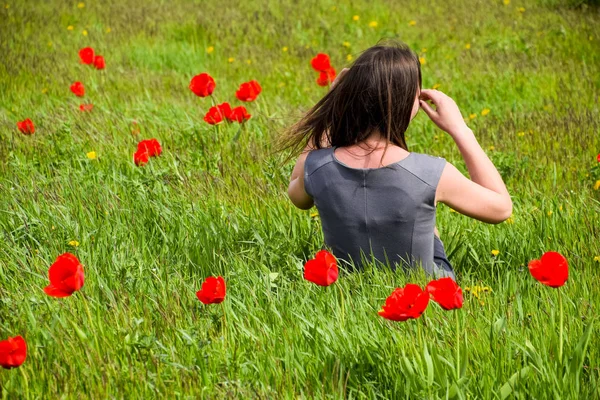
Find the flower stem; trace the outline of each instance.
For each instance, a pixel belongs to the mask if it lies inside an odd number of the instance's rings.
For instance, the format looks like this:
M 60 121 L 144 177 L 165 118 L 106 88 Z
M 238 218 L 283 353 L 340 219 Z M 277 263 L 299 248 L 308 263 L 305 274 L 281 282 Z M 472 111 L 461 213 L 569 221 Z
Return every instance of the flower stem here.
M 456 344 L 455 342 L 456 348 L 456 374 L 457 380 L 460 379 L 460 325 L 459 314 L 457 310 L 454 310 L 456 322 Z
M 559 289 L 558 291 L 559 313 L 560 323 L 559 321 L 560 326 L 559 337 L 559 363 L 563 364 L 562 363 L 563 347 L 563 331 L 564 327 L 563 326 L 564 324 L 563 311 L 562 296 Z
M 222 301 L 221 305 L 223 313 L 223 323 L 222 330 L 224 338 L 224 346 L 226 350 L 227 342 L 227 325 L 225 308 L 223 303 Z

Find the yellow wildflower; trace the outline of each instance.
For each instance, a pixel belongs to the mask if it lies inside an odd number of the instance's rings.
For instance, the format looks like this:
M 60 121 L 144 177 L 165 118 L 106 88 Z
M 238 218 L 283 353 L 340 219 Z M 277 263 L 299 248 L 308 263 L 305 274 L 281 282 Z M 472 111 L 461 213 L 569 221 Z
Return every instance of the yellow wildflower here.
M 71 25 L 69 25 L 67 28 L 67 30 L 71 31 L 75 28 Z
M 353 58 L 354 57 L 350 54 L 349 53 L 346 57 L 347 61 L 351 61 Z
M 522 13 L 526 12 L 525 11 L 525 8 L 523 7 L 519 7 L 517 10 Z
M 232 63 L 236 60 L 232 57 L 229 57 L 228 60 L 229 63 Z
M 513 224 L 514 222 L 514 218 L 512 213 L 511 216 L 505 221 L 509 224 Z
M 523 131 L 519 132 L 516 134 L 520 137 L 523 137 L 525 134 L 525 132 Z
M 550 209 L 547 213 L 548 216 L 551 216 L 553 213 L 552 209 L 551 211 Z
M 426 53 L 427 52 L 427 48 L 422 48 L 421 51 L 422 53 Z
M 361 18 L 357 15 L 354 15 L 352 19 L 354 20 L 352 21 L 357 21 Z
M 42 94 L 46 94 L 48 91 L 48 89 L 47 88 L 43 88 L 42 90 Z
M 77 247 L 79 246 L 79 242 L 75 240 L 72 240 L 68 242 L 69 245 L 73 247 Z
M 210 54 L 214 52 L 214 46 L 210 46 L 206 48 L 206 53 L 209 54 Z
M 86 36 L 88 35 L 88 31 L 87 30 L 83 30 L 82 33 L 85 37 Z
M 453 209 L 453 208 L 449 208 L 449 209 L 451 213 L 455 213 L 458 212 Z
M 86 154 L 87 158 L 91 160 L 93 160 L 97 158 L 97 153 L 95 151 L 91 151 L 87 153 Z
M 470 121 L 471 120 L 476 118 L 477 116 L 477 114 L 473 113 L 472 112 L 469 116 Z
M 252 64 L 252 60 L 251 59 L 247 59 L 246 62 L 249 66 L 250 65 Z
M 431 87 L 434 89 L 438 89 L 441 85 L 438 83 L 435 84 Z
M 80 9 L 85 7 L 85 4 L 83 2 L 79 2 L 81 3 L 78 3 L 77 7 L 80 8 Z
M 414 26 L 418 23 L 414 20 L 410 20 L 412 21 L 409 21 L 409 25 L 412 26 Z
M 594 188 L 593 186 L 594 190 L 596 190 L 600 189 L 600 180 L 597 180 L 595 183 Z
M 495 150 L 495 146 L 494 145 L 490 145 L 492 146 L 489 146 L 489 150 L 491 151 Z
M 109 27 L 107 27 L 105 31 L 106 33 L 110 33 L 111 32 L 111 28 Z
M 53 44 L 50 40 L 48 43 L 49 48 L 50 47 L 54 45 Z
M 480 305 L 483 306 L 485 305 L 485 302 L 481 301 L 480 300 Z
M 600 262 L 600 256 L 595 256 L 594 259 L 595 262 Z
M 503 0 L 504 5 L 509 5 L 510 4 L 510 0 Z
M 374 28 L 376 28 L 378 26 L 378 22 L 376 21 L 372 21 L 369 23 L 369 27 Z
M 278 85 L 278 87 L 283 88 L 281 87 L 285 87 L 285 83 L 284 82 L 280 82 Z
M 426 64 L 426 60 L 425 57 L 419 57 L 419 61 L 421 65 L 425 65 Z
M 318 212 L 314 211 L 316 212 L 311 212 L 310 215 L 311 218 L 318 218 L 319 216 Z
M 349 43 L 351 42 L 345 41 L 342 43 L 342 46 L 349 48 L 351 44 Z
M 470 43 L 466 43 L 465 45 L 465 49 L 469 50 L 471 48 L 471 44 Z
M 285 45 L 282 49 L 283 52 L 287 52 L 288 51 L 288 47 L 286 46 Z
M 495 249 L 491 251 L 491 253 L 494 257 L 498 255 L 500 252 L 499 250 Z
M 491 110 L 489 108 L 485 108 L 481 111 L 481 115 L 484 116 L 488 115 L 489 114 Z
M 563 211 L 563 207 L 561 204 L 559 207 L 559 211 Z

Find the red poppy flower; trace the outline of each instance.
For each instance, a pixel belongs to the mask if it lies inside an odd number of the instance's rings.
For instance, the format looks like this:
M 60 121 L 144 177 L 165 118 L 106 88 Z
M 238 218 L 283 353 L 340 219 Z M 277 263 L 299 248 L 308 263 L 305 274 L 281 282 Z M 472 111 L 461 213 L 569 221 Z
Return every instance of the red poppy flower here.
M 95 68 L 101 70 L 105 68 L 105 60 L 103 56 L 102 56 L 99 55 L 94 58 L 94 64 Z
M 212 107 L 211 107 L 204 117 L 204 120 L 208 123 L 212 125 L 218 124 L 222 122 L 226 118 L 230 118 L 232 111 L 230 104 L 226 102 Z
M 338 267 L 336 258 L 331 253 L 326 250 L 321 250 L 316 253 L 315 258 L 307 261 L 304 266 L 304 278 L 309 281 L 321 286 L 328 286 L 334 283 L 338 278 Z
M 8 337 L 8 339 L 0 341 L 0 366 L 6 369 L 18 367 L 24 363 L 27 355 L 27 346 L 25 340 L 20 335 L 15 337 Z
M 335 70 L 332 66 L 329 70 L 325 71 L 319 73 L 319 76 L 316 81 L 319 86 L 326 86 L 333 82 L 333 81 L 336 77 L 336 72 Z
M 34 133 L 35 132 L 35 128 L 33 123 L 29 118 L 25 119 L 25 120 L 17 122 L 17 126 L 19 131 L 22 133 L 26 135 L 30 135 Z
M 312 68 L 319 72 L 324 72 L 328 71 L 331 67 L 330 59 L 328 55 L 324 53 L 319 53 L 311 60 L 311 64 Z
M 80 290 L 84 283 L 84 274 L 83 267 L 75 255 L 69 253 L 65 253 L 57 257 L 56 261 L 49 267 L 49 273 L 50 285 L 44 288 L 45 293 L 54 297 L 66 297 L 71 295 L 76 291 Z
M 78 81 L 77 81 L 70 86 L 70 90 L 77 96 L 79 97 L 83 97 L 85 93 L 84 87 L 82 83 Z
M 91 111 L 93 108 L 93 104 L 81 104 L 79 107 L 80 110 L 83 111 Z
M 201 302 L 205 304 L 216 304 L 221 303 L 224 299 L 226 295 L 226 287 L 224 279 L 220 276 L 216 277 L 207 277 L 203 283 L 200 290 L 195 294 Z
M 140 153 L 147 152 L 149 157 L 159 156 L 163 152 L 159 142 L 155 139 L 149 139 L 147 140 L 143 140 L 139 142 L 137 148 L 137 152 Z
M 236 97 L 240 100 L 246 102 L 250 102 L 255 100 L 258 96 L 261 93 L 262 89 L 260 85 L 256 80 L 253 80 L 249 82 L 242 83 L 239 88 L 236 92 Z
M 429 293 L 422 290 L 417 284 L 408 284 L 403 288 L 396 288 L 386 300 L 386 302 L 378 313 L 382 317 L 395 321 L 405 321 L 408 319 L 415 319 L 420 317 L 428 306 L 429 300 Z
M 191 91 L 195 94 L 200 97 L 204 97 L 208 96 L 212 94 L 216 86 L 214 79 L 207 73 L 201 73 L 201 74 L 194 76 L 191 81 L 189 87 Z
M 136 151 L 133 156 L 134 156 L 134 162 L 136 166 L 140 166 L 145 164 L 147 163 L 149 159 L 149 155 L 147 151 Z
M 600 164 L 600 152 L 597 156 L 597 160 Z
M 564 256 L 557 252 L 550 251 L 543 254 L 540 260 L 531 260 L 527 265 L 532 276 L 543 284 L 552 287 L 557 288 L 565 284 L 568 278 L 568 262 Z
M 240 123 L 242 123 L 247 120 L 251 119 L 251 115 L 249 114 L 244 106 L 239 106 L 232 109 L 230 114 L 225 117 L 232 122 L 236 121 Z
M 80 62 L 84 64 L 93 64 L 94 62 L 94 52 L 93 48 L 89 47 L 88 47 L 81 49 L 79 52 Z
M 462 290 L 450 276 L 429 282 L 425 289 L 431 296 L 443 309 L 448 310 L 462 308 L 463 302 L 463 297 Z

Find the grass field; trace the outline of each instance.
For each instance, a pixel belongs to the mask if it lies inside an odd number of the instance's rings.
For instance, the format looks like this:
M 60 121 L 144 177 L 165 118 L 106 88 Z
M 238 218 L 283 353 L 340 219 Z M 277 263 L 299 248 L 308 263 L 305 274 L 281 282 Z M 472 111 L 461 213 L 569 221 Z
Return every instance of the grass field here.
M 28 343 L 27 361 L 19 368 L 0 371 L 1 399 L 30 398 L 535 398 L 600 398 L 600 288 L 600 191 L 593 186 L 600 177 L 595 156 L 600 152 L 600 12 L 597 6 L 550 0 L 428 1 L 300 1 L 292 2 L 182 1 L 30 2 L 9 0 L 0 7 L 0 340 L 21 334 Z M 498 226 L 476 222 L 439 204 L 436 224 L 466 296 L 463 309 L 447 313 L 433 302 L 422 318 L 395 324 L 376 315 L 391 290 L 411 281 L 424 285 L 428 280 L 376 269 L 341 277 L 333 286 L 321 288 L 302 279 L 303 263 L 319 249 L 323 239 L 318 218 L 293 206 L 285 193 L 294 162 L 283 163 L 286 154 L 275 153 L 274 140 L 328 89 L 317 86 L 309 61 L 317 52 L 327 52 L 338 71 L 382 37 L 396 37 L 408 43 L 421 57 L 424 87 L 437 87 L 454 98 L 480 142 L 501 173 L 513 198 L 514 216 Z M 246 105 L 252 116 L 235 142 L 238 124 L 213 127 L 202 120 L 212 100 L 195 96 L 188 88 L 191 77 L 207 71 L 216 79 L 215 98 L 239 105 L 233 94 L 240 83 L 257 78 L 264 90 L 255 102 Z M 71 297 L 57 300 L 44 294 L 48 268 L 59 254 L 74 252 L 86 268 L 85 286 Z M 420 113 L 408 130 L 409 150 L 441 156 L 466 171 L 459 152 L 450 138 Z M 526 263 L 549 250 L 560 251 L 570 261 L 570 280 L 558 290 L 543 286 L 530 276 Z M 205 277 L 224 275 L 229 293 L 221 305 L 203 306 L 195 295 Z M 157 138 L 165 151 L 141 168 L 132 159 L 138 140 Z M 100 71 L 79 63 L 78 50 L 88 45 L 106 58 L 106 69 Z M 559 360 L 559 294 L 564 302 L 564 358 Z M 18 132 L 16 122 L 26 118 L 34 120 L 36 133 L 28 137 Z M 84 100 L 75 97 L 68 89 L 77 80 L 87 86 Z M 94 103 L 93 111 L 80 112 L 80 103 Z

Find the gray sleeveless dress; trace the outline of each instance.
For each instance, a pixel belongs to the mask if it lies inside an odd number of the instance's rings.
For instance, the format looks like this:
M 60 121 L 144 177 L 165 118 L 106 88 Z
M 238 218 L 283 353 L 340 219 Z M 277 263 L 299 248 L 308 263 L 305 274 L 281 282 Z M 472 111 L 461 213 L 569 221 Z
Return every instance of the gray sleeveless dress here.
M 305 162 L 305 190 L 312 197 L 320 215 L 325 242 L 335 256 L 361 269 L 365 261 L 378 261 L 388 265 L 394 270 L 399 266 L 404 269 L 422 267 L 428 274 L 438 278 L 448 276 L 455 278 L 449 263 L 434 263 L 434 230 L 436 217 L 435 196 L 436 188 L 446 162 L 443 158 L 412 152 L 404 160 L 379 168 L 352 168 L 342 163 L 334 155 L 335 147 L 310 151 Z M 437 247 L 435 253 L 440 253 Z

